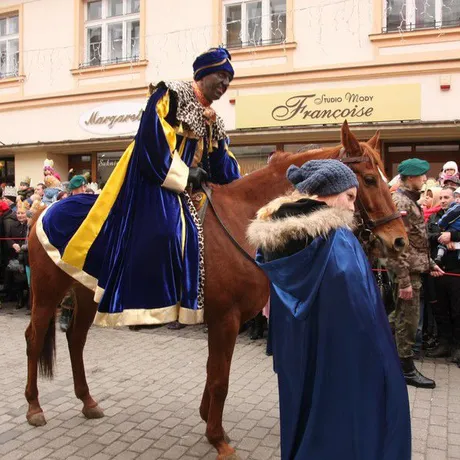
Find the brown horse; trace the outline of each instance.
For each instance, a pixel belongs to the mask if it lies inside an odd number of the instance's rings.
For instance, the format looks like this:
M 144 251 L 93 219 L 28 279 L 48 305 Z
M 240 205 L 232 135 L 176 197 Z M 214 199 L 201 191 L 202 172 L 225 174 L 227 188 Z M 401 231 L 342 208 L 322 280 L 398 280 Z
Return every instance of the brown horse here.
M 209 355 L 207 365 L 207 378 L 199 413 L 206 424 L 206 437 L 217 450 L 219 459 L 237 458 L 235 451 L 229 444 L 222 425 L 222 416 L 228 389 L 231 360 L 240 325 L 252 318 L 261 310 L 268 298 L 268 281 L 262 272 L 238 250 L 216 218 L 215 212 L 210 209 L 204 225 L 206 273 L 205 298 L 205 319 L 208 326 Z M 290 164 L 300 165 L 311 159 L 340 158 L 354 170 L 359 180 L 359 203 L 364 219 L 390 251 L 401 251 L 407 241 L 403 224 L 395 211 L 388 188 L 381 176 L 382 165 L 379 155 L 375 149 L 378 143 L 378 132 L 368 143 L 359 143 L 345 122 L 342 128 L 342 145 L 335 148 L 315 150 L 296 154 L 277 152 L 267 167 L 228 185 L 214 187 L 213 200 L 216 212 L 242 247 L 253 255 L 256 248 L 250 247 L 245 238 L 246 228 L 258 209 L 276 197 L 290 191 L 291 185 L 284 176 Z M 28 366 L 28 379 L 25 395 L 29 404 L 27 419 L 31 425 L 39 426 L 46 423 L 38 398 L 37 378 L 38 364 L 42 374 L 52 378 L 55 347 L 55 322 L 56 308 L 70 287 L 75 286 L 77 304 L 67 335 L 76 395 L 83 403 L 82 413 L 89 418 L 103 417 L 103 413 L 90 394 L 84 371 L 83 352 L 88 330 L 92 324 L 97 308 L 92 292 L 66 274 L 51 260 L 38 240 L 35 227 L 31 227 L 29 242 L 29 255 L 32 274 L 32 311 L 30 324 L 26 331 Z

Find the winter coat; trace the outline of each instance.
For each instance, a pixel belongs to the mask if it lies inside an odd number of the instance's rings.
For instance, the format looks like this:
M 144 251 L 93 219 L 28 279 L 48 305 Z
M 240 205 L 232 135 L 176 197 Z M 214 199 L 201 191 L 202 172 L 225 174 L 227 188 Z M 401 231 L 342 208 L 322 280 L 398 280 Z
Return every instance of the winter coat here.
M 331 207 L 306 197 L 286 202 L 286 198 L 276 200 L 258 214 L 258 219 L 251 224 L 248 230 L 248 238 L 253 245 L 258 246 L 257 262 L 269 278 L 271 302 L 270 319 L 275 370 L 278 376 L 281 430 L 281 460 L 335 460 L 411 460 L 410 412 L 406 386 L 380 294 L 368 262 L 358 241 L 350 230 L 353 220 L 353 212 Z
M 50 187 L 51 188 L 46 188 L 44 191 L 44 195 L 42 199 L 42 202 L 47 206 L 55 202 L 57 198 L 57 196 L 61 191 L 62 190 L 58 188 L 54 188 Z
M 24 244 L 27 233 L 27 222 L 20 223 L 17 219 L 15 213 L 12 213 L 4 219 L 5 238 L 14 238 L 10 240 L 7 240 L 8 252 L 8 259 L 18 258 L 18 253 L 12 248 L 15 243 L 20 246 Z

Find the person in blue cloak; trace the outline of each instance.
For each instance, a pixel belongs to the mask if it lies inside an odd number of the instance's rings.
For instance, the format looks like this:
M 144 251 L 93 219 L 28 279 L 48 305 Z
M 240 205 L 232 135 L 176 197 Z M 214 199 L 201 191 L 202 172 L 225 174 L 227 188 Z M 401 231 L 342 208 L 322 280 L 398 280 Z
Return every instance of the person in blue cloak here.
M 357 195 L 358 181 L 352 170 L 337 160 L 312 160 L 299 168 L 293 165 L 287 170 L 287 178 L 297 187 L 293 195 L 278 198 L 259 211 L 257 219 L 248 227 L 248 239 L 258 247 L 257 262 L 269 278 L 271 302 L 270 318 L 274 369 L 278 376 L 281 432 L 281 456 L 283 460 L 411 460 L 411 434 L 408 395 L 398 356 L 379 291 L 367 259 L 358 241 L 352 232 L 354 204 Z
M 52 205 L 37 220 L 37 236 L 53 261 L 68 274 L 94 292 L 94 299 L 99 305 L 94 324 L 105 326 L 128 326 L 165 324 L 178 320 L 183 324 L 197 324 L 203 322 L 204 283 L 203 240 L 201 223 L 188 193 L 189 187 L 197 188 L 204 181 L 220 184 L 226 184 L 240 177 L 238 163 L 229 149 L 229 141 L 222 120 L 211 107 L 212 102 L 221 98 L 227 90 L 234 76 L 230 53 L 225 48 L 213 48 L 195 59 L 193 81 L 164 81 L 150 87 L 150 96 L 142 116 L 139 129 L 134 140 L 122 156 L 100 195 L 75 195 Z

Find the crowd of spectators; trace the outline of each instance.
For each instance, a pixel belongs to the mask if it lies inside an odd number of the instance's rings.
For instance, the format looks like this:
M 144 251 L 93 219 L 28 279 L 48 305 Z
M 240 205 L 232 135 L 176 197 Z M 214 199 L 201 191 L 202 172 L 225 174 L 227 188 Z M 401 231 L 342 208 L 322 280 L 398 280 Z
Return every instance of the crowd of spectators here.
M 62 181 L 60 175 L 54 170 L 52 161 L 46 160 L 44 164 L 42 181 L 32 186 L 31 179 L 27 177 L 21 180 L 18 186 L 12 186 L 4 183 L 0 185 L 0 301 L 5 302 L 14 302 L 17 309 L 26 307 L 30 310 L 30 271 L 28 257 L 28 234 L 30 224 L 35 214 L 42 209 L 75 193 L 100 193 L 97 185 L 90 182 L 90 176 L 76 176 L 73 170 L 69 170 L 68 181 Z

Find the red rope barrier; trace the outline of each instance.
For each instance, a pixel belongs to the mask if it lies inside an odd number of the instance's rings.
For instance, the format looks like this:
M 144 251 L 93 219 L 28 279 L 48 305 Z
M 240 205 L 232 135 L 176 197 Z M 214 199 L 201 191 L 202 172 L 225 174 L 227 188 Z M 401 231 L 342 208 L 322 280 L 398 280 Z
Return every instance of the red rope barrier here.
M 453 273 L 447 272 L 445 272 L 443 276 L 449 276 L 456 277 L 460 277 L 460 274 Z M 388 272 L 388 270 L 384 269 L 372 269 L 373 272 Z
M 25 237 L 19 237 L 15 238 L 11 237 L 9 238 L 5 237 L 1 237 L 0 240 L 0 241 L 3 240 L 26 240 L 29 238 Z

